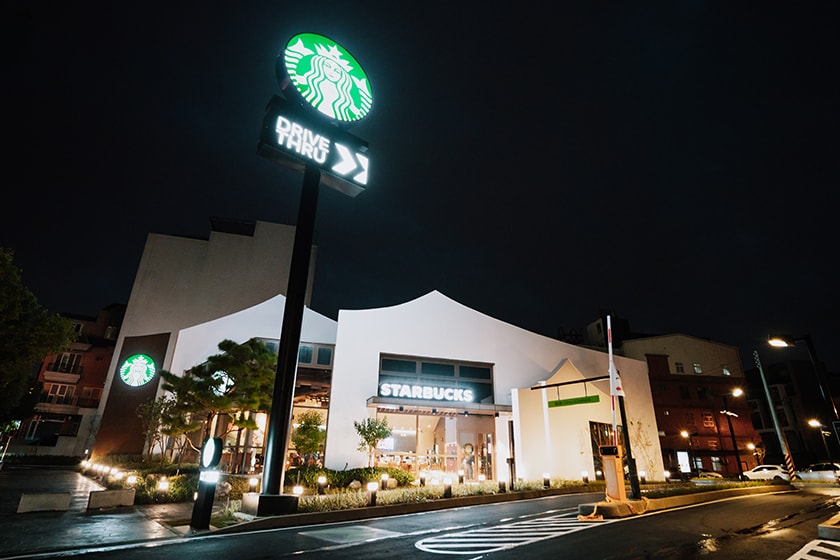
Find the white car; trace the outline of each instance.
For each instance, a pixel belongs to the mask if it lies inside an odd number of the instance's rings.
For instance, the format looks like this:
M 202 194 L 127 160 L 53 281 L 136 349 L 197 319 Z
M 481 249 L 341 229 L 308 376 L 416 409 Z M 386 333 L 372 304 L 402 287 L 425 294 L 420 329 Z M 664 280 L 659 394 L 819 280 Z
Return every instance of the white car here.
M 744 480 L 789 480 L 789 475 L 784 467 L 780 465 L 774 465 L 760 465 L 750 470 L 743 473 Z
M 823 463 L 814 463 L 803 469 L 796 472 L 796 477 L 803 481 L 838 482 L 838 476 L 840 476 L 840 464 L 825 462 Z

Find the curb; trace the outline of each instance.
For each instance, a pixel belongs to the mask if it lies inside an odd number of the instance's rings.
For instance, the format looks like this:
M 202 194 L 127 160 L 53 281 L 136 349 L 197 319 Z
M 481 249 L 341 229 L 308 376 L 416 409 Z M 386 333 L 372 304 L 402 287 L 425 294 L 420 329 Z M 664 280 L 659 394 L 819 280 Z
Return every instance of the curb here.
M 227 534 L 281 528 L 377 518 L 448 509 L 513 501 L 551 496 L 585 493 L 601 493 L 583 488 L 577 489 L 553 489 L 518 491 L 494 494 L 448 498 L 440 498 L 433 501 L 376 506 L 321 512 L 304 513 L 255 518 L 249 521 L 214 529 L 212 534 Z
M 840 514 L 836 514 L 825 523 L 821 523 L 818 527 L 818 537 L 827 540 L 840 541 Z
M 232 525 L 213 529 L 213 534 L 228 534 L 318 524 L 360 520 L 463 507 L 577 493 L 590 493 L 604 495 L 602 491 L 591 491 L 584 488 L 579 491 L 570 491 L 566 489 L 552 489 L 524 491 L 440 499 L 428 502 L 387 505 L 341 510 L 262 517 Z M 600 515 L 606 518 L 624 517 L 700 503 L 713 500 L 744 495 L 783 492 L 795 490 L 792 486 L 783 484 L 700 492 L 670 497 L 617 502 L 604 501 L 579 505 L 579 515 Z
M 586 518 L 595 518 L 599 516 L 606 518 L 618 518 L 687 506 L 714 500 L 747 495 L 793 491 L 795 487 L 788 484 L 773 484 L 775 485 L 727 489 L 693 493 L 668 497 L 637 500 L 629 500 L 625 502 L 618 502 L 602 501 L 595 504 L 580 504 L 579 509 L 579 515 Z M 837 532 L 840 536 L 840 528 Z

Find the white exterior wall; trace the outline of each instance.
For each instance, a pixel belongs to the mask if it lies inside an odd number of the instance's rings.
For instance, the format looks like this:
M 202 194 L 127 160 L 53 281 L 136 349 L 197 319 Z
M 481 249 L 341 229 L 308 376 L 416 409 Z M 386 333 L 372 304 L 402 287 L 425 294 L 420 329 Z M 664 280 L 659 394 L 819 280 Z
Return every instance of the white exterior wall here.
M 514 409 L 519 422 L 516 444 L 517 477 L 525 479 L 539 479 L 547 471 L 551 476 L 567 479 L 579 479 L 584 470 L 594 479 L 592 450 L 589 421 L 612 425 L 613 414 L 608 379 L 541 390 L 531 390 L 529 386 L 518 389 L 514 395 L 518 402 Z M 664 465 L 658 440 L 652 398 L 645 364 L 637 360 L 615 357 L 616 368 L 620 373 L 625 396 L 625 409 L 629 427 L 631 449 L 639 471 L 646 471 L 650 479 L 658 479 Z M 577 380 L 587 377 L 606 375 L 606 370 L 594 375 L 582 375 L 571 357 L 546 381 L 546 385 Z M 547 401 L 586 396 L 599 395 L 599 402 L 560 407 L 548 408 Z M 616 423 L 622 425 L 618 402 L 615 407 Z M 602 356 L 606 368 L 608 364 L 608 354 L 596 352 Z M 534 452 L 544 448 L 545 453 Z
M 211 231 L 208 241 L 157 234 L 149 234 L 137 272 L 120 333 L 125 336 L 138 336 L 152 333 L 173 332 L 237 312 L 284 293 L 287 289 L 295 229 L 291 226 L 256 221 L 254 236 L 249 236 Z M 315 262 L 313 247 L 306 300 L 308 305 Z
M 435 291 L 412 301 L 392 307 L 368 310 L 343 310 L 339 312 L 326 447 L 326 466 L 335 469 L 364 466 L 368 455 L 355 449 L 359 440 L 352 423 L 374 414 L 374 408 L 367 409 L 366 400 L 378 394 L 379 359 L 381 353 L 488 363 L 493 364 L 495 404 L 513 405 L 518 476 L 540 476 L 549 463 L 556 466 L 558 476 L 578 478 L 582 469 L 591 469 L 591 448 L 588 467 L 582 467 L 584 460 L 568 461 L 568 440 L 581 441 L 580 428 L 585 424 L 587 447 L 589 414 L 581 417 L 581 410 L 570 412 L 573 422 L 565 424 L 550 417 L 548 423 L 529 399 L 540 398 L 538 392 L 526 389 L 544 380 L 549 380 L 564 360 L 572 361 L 577 375 L 587 377 L 606 375 L 608 368 L 608 354 L 572 345 L 535 334 L 472 310 Z M 636 417 L 653 432 L 648 435 L 656 472 L 663 470 L 645 363 L 625 358 L 616 358 L 627 393 L 629 421 Z M 497 434 L 494 462 L 498 469 L 505 472 L 508 449 L 506 418 L 501 417 L 496 420 Z M 600 406 L 597 421 L 611 423 L 611 415 Z M 552 455 L 546 455 L 546 424 L 551 431 Z M 512 391 L 519 388 L 517 401 L 512 400 Z M 529 409 L 523 413 L 523 400 Z M 526 390 L 533 395 L 524 396 Z
M 280 339 L 286 299 L 282 294 L 267 301 L 237 313 L 185 329 L 178 333 L 170 368 L 173 373 L 179 373 L 203 362 L 211 355 L 219 353 L 218 343 L 227 338 L 240 344 L 254 337 Z M 335 344 L 337 325 L 335 321 L 313 311 L 305 307 L 301 331 L 301 342 L 325 344 Z
M 253 236 L 211 231 L 208 240 L 195 239 L 157 234 L 149 234 L 135 279 L 106 380 L 99 410 L 100 417 L 107 406 L 110 389 L 125 338 L 170 332 L 170 340 L 164 362 L 158 368 L 179 372 L 199 363 L 208 356 L 218 352 L 218 344 L 224 337 L 241 342 L 252 336 L 264 336 L 255 332 L 242 340 L 237 340 L 237 335 L 251 330 L 246 322 L 238 328 L 225 321 L 225 329 L 218 329 L 213 335 L 228 332 L 232 333 L 204 343 L 201 348 L 211 345 L 212 349 L 198 361 L 182 367 L 184 363 L 201 353 L 196 347 L 185 351 L 185 358 L 173 367 L 175 344 L 180 331 L 209 322 L 211 329 L 220 326 L 212 322 L 266 302 L 287 290 L 295 233 L 293 226 L 257 221 Z M 313 246 L 305 302 L 309 304 L 317 250 Z M 277 328 L 267 337 L 278 338 L 283 315 L 281 306 L 276 318 Z

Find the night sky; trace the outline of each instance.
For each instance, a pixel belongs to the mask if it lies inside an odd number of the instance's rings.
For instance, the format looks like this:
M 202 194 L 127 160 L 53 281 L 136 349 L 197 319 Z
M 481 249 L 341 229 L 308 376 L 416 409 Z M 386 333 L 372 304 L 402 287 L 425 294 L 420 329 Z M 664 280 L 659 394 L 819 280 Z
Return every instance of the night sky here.
M 812 335 L 820 358 L 838 372 L 837 212 L 839 104 L 840 2 L 703 2 L 619 3 L 375 2 L 4 2 L 4 175 L 0 246 L 12 248 L 27 285 L 48 310 L 91 315 L 112 302 L 126 303 L 148 233 L 208 237 L 211 217 L 295 224 L 303 176 L 255 154 L 265 105 L 279 91 L 274 60 L 290 36 L 308 30 L 334 38 L 352 53 L 370 77 L 375 102 L 369 116 L 350 131 L 370 142 L 370 181 L 367 191 L 354 199 L 322 186 L 314 238 L 319 248 L 312 304 L 316 311 L 336 319 L 338 310 L 396 305 L 436 289 L 466 306 L 548 337 L 583 326 L 605 310 L 628 319 L 633 330 L 652 334 L 683 333 L 740 347 L 747 359 L 757 347 L 766 363 L 786 358 L 809 359 L 805 348 L 775 352 L 763 344 L 770 331 Z

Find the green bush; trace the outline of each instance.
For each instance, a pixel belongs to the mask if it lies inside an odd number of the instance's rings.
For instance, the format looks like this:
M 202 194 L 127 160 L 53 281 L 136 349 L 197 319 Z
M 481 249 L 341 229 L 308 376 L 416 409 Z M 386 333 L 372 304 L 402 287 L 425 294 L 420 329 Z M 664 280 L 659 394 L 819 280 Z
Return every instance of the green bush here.
M 299 467 L 288 470 L 285 475 L 285 486 L 292 486 L 299 485 L 311 489 L 316 489 L 318 477 L 324 475 L 327 479 L 326 485 L 330 488 L 347 488 L 355 479 L 364 485 L 368 482 L 379 482 L 383 474 L 388 474 L 389 478 L 395 479 L 400 487 L 412 484 L 415 480 L 413 474 L 399 468 L 365 467 L 338 471 L 317 467 Z
M 332 493 L 321 496 L 317 495 L 303 496 L 298 500 L 298 512 L 303 513 L 319 512 L 352 509 L 364 507 L 368 504 L 369 499 L 367 491 L 345 491 L 347 492 Z
M 253 477 L 249 475 L 228 475 L 230 474 L 221 476 L 221 482 L 226 482 L 230 484 L 230 490 L 227 497 L 232 500 L 242 500 L 242 494 L 250 490 L 249 480 Z
M 153 474 L 148 474 L 138 478 L 135 486 L 135 504 L 170 503 L 188 502 L 193 500 L 198 487 L 198 476 L 189 474 L 167 477 L 169 484 L 168 489 L 164 491 L 157 489 L 161 477 Z M 126 483 L 124 487 L 131 487 Z
M 323 475 L 327 476 L 327 485 L 331 486 L 335 485 L 331 475 L 333 471 L 319 467 L 294 467 L 285 472 L 285 486 L 292 486 L 299 485 L 310 488 L 317 488 L 317 478 Z

